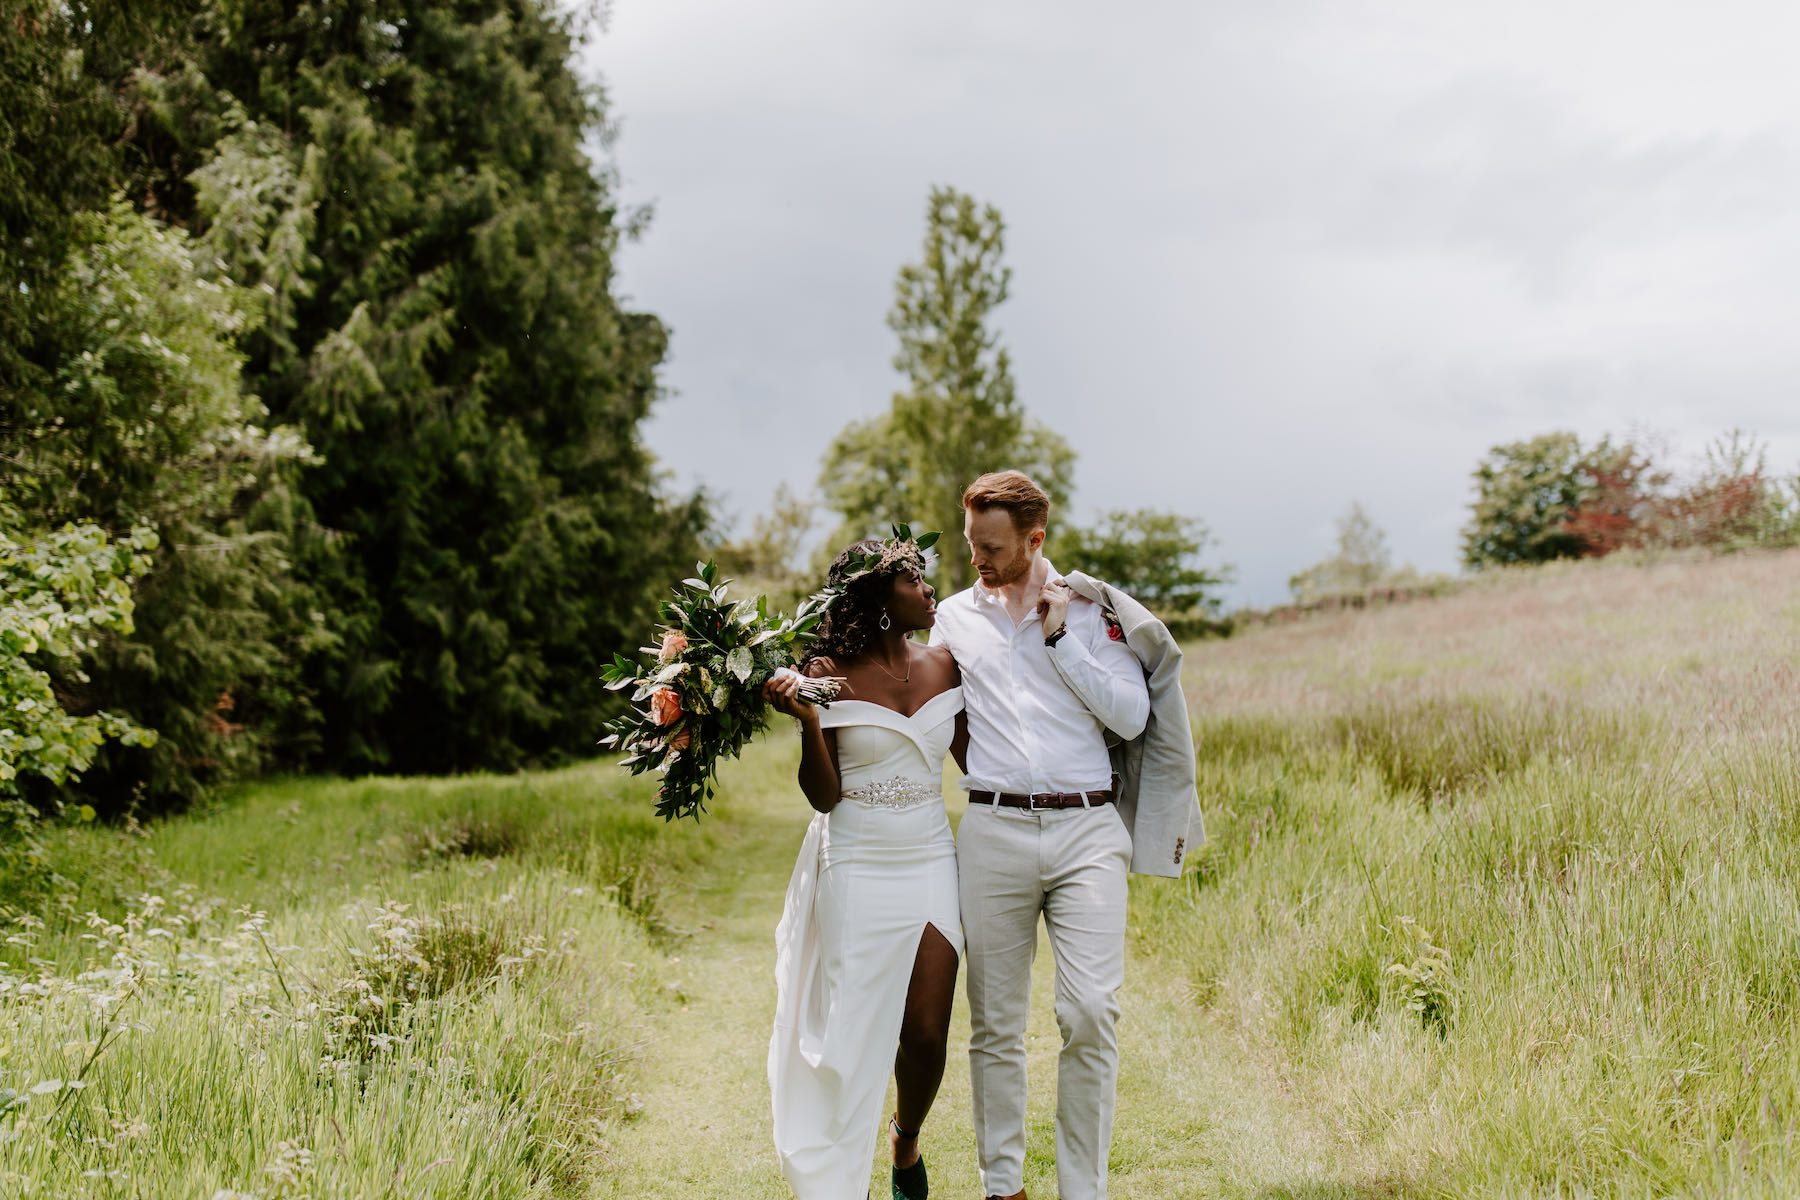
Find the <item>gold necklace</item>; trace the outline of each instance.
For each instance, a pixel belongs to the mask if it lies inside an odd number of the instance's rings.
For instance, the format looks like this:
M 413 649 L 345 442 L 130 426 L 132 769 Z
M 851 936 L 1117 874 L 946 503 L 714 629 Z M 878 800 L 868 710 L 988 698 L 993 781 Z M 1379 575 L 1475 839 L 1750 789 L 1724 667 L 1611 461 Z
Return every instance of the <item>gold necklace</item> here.
M 911 669 L 913 662 L 909 649 L 907 653 L 908 663 L 905 677 L 896 676 L 885 668 L 874 654 L 869 655 L 872 664 L 885 675 L 899 683 L 905 684 L 910 682 Z

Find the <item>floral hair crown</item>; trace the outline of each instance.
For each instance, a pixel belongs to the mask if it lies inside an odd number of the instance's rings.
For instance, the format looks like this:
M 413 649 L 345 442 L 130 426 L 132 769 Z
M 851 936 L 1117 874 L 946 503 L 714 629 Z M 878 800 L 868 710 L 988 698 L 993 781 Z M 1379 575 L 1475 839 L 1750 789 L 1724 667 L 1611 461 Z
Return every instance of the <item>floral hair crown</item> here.
M 821 611 L 828 610 L 858 581 L 871 575 L 892 573 L 896 568 L 909 568 L 922 575 L 928 572 L 936 556 L 929 551 L 942 535 L 937 531 L 928 531 L 915 536 L 906 524 L 893 525 L 893 537 L 881 543 L 879 550 L 849 554 L 842 576 L 814 596 L 815 607 Z

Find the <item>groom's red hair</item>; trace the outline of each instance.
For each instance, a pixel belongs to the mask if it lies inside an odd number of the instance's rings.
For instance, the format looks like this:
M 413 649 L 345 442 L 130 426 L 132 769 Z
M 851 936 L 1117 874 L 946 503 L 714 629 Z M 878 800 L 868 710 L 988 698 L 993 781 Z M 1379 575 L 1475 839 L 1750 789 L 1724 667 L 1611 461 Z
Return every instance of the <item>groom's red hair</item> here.
M 1010 513 L 1016 529 L 1023 533 L 1046 529 L 1050 506 L 1050 498 L 1030 477 L 1017 470 L 1004 470 L 985 474 L 973 481 L 965 490 L 961 502 L 966 511 L 984 512 L 993 508 L 1002 508 Z

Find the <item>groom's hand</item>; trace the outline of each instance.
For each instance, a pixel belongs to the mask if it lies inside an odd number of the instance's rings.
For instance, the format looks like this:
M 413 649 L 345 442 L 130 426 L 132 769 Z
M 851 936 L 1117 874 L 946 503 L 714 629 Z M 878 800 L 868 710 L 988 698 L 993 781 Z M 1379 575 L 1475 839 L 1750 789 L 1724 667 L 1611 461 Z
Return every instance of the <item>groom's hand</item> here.
M 1074 593 L 1064 581 L 1058 579 L 1047 582 L 1041 590 L 1037 605 L 1037 611 L 1041 618 L 1043 632 L 1046 637 L 1052 636 L 1065 625 L 1069 605 Z

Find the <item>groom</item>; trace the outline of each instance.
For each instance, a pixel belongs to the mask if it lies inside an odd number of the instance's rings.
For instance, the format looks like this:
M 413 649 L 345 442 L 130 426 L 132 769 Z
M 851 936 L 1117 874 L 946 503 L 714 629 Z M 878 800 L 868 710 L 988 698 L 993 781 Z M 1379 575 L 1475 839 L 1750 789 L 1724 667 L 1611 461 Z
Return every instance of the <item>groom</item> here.
M 1062 1200 L 1104 1199 L 1118 1060 L 1115 1026 L 1123 974 L 1128 870 L 1176 875 L 1197 806 L 1192 743 L 1179 681 L 1180 652 L 1159 622 L 1123 593 L 1077 573 L 1065 581 L 1042 556 L 1050 499 L 1028 476 L 1013 470 L 980 476 L 964 491 L 965 534 L 979 582 L 941 603 L 931 639 L 948 647 L 961 669 L 969 732 L 964 784 L 970 800 L 957 837 L 972 1033 L 970 1053 L 975 1126 L 983 1190 L 991 1198 L 1022 1200 L 1025 1148 L 1025 1031 L 1039 914 L 1045 922 L 1055 963 L 1055 1010 L 1063 1041 L 1058 1066 L 1055 1153 Z M 1122 745 L 1123 791 L 1117 794 L 1109 742 Z

